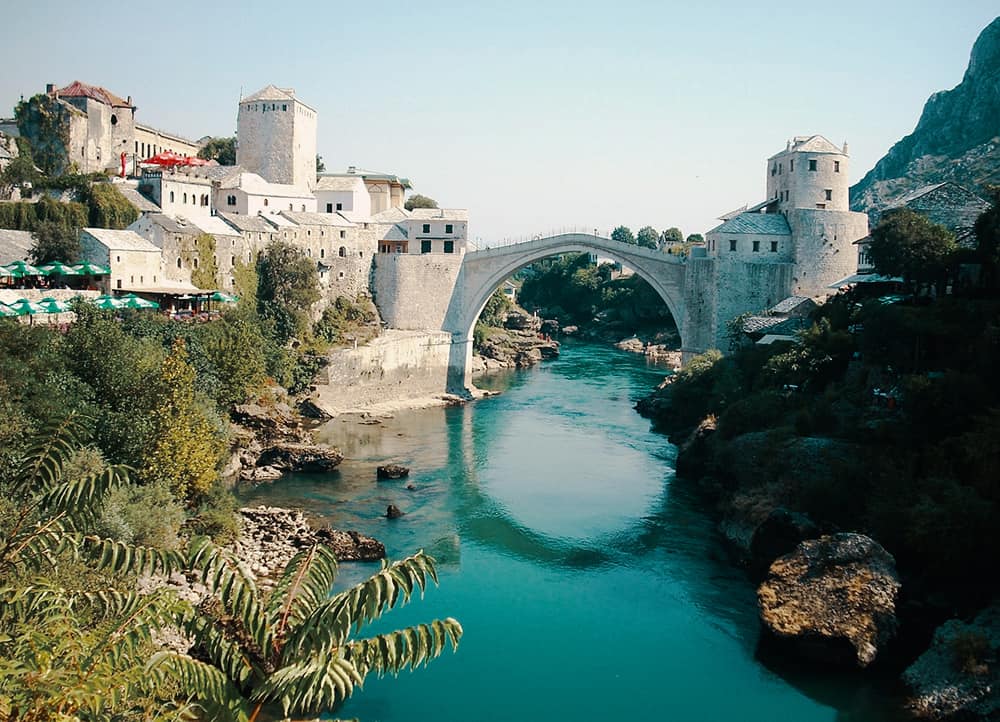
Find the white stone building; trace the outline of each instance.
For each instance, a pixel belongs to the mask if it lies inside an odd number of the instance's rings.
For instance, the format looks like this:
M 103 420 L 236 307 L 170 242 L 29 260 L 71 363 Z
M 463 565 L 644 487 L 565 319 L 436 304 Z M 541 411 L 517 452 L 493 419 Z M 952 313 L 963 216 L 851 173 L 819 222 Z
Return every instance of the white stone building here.
M 307 187 L 269 182 L 259 175 L 241 168 L 240 170 L 220 182 L 215 189 L 215 208 L 228 214 L 251 215 L 274 215 L 283 211 L 300 212 L 316 212 L 316 198 Z
M 431 253 L 464 254 L 467 246 L 468 230 L 468 212 L 463 209 L 415 209 L 409 212 L 403 211 L 407 216 L 396 222 L 399 234 L 388 233 L 380 242 L 379 252 L 391 253 L 427 254 Z
M 161 288 L 167 283 L 163 271 L 161 249 L 131 230 L 114 230 L 94 228 L 82 228 L 80 232 L 81 256 L 82 260 L 111 267 L 107 282 L 108 286 L 102 290 L 142 291 Z
M 213 185 L 210 179 L 204 175 L 180 172 L 155 168 L 144 168 L 137 189 L 159 207 L 163 213 L 173 216 L 179 216 L 190 219 L 210 218 L 213 214 Z
M 354 213 L 360 216 L 367 217 L 372 215 L 371 200 L 363 178 L 357 175 L 333 175 L 326 174 L 318 176 L 314 192 L 317 202 L 317 210 L 329 214 L 343 212 Z
M 273 183 L 311 189 L 316 185 L 316 160 L 317 112 L 297 98 L 293 89 L 284 89 L 269 85 L 240 101 L 237 119 L 237 164 Z

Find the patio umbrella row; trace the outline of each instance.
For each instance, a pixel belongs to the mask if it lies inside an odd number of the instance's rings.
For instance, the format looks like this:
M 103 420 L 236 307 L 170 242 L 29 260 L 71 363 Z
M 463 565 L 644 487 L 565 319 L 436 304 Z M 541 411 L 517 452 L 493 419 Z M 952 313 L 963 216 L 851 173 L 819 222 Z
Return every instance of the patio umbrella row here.
M 57 261 L 36 266 L 21 260 L 0 267 L 0 277 L 6 277 L 21 278 L 31 276 L 47 276 L 58 275 L 62 276 L 77 275 L 105 275 L 111 273 L 108 267 L 88 262 L 70 265 Z
M 48 296 L 36 302 L 23 298 L 11 304 L 0 303 L 0 318 L 29 315 L 62 313 L 72 310 L 68 303 Z M 101 309 L 159 309 L 158 303 L 144 299 L 132 293 L 122 297 L 116 297 L 107 295 L 98 297 L 89 302 Z

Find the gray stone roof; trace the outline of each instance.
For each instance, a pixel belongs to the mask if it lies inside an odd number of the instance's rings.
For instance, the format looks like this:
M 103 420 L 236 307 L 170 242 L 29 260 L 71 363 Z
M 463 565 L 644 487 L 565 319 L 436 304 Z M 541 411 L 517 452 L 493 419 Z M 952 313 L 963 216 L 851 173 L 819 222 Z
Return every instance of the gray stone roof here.
M 33 240 L 30 231 L 0 229 L 0 265 L 5 265 L 20 260 L 27 260 L 33 245 Z
M 765 332 L 771 334 L 792 335 L 796 332 L 809 327 L 810 323 L 808 319 L 799 317 L 759 316 L 751 316 L 745 319 L 743 326 L 744 333 L 751 334 L 761 334 Z
M 818 306 L 810 297 L 792 296 L 784 299 L 769 309 L 770 314 L 787 316 L 796 315 L 802 315 L 807 314 Z
M 336 213 L 320 213 L 304 212 L 282 211 L 279 215 L 299 225 L 312 225 L 333 226 L 345 228 L 354 227 L 354 224 Z
M 377 222 L 395 222 L 404 220 L 410 217 L 410 213 L 403 208 L 391 207 L 371 216 L 371 220 Z
M 118 183 L 115 187 L 140 213 L 156 213 L 160 212 L 161 208 L 153 202 L 144 196 L 135 188 Z
M 353 175 L 321 176 L 318 177 L 315 191 L 353 191 L 360 180 L 363 185 L 363 179 L 359 176 Z
M 150 242 L 131 230 L 117 230 L 97 228 L 84 228 L 80 230 L 90 235 L 110 250 L 154 252 L 158 254 L 162 251 Z
M 769 161 L 787 152 L 830 153 L 843 154 L 844 149 L 838 147 L 820 134 L 808 136 L 796 136 L 789 143 L 786 149 L 773 155 L 768 159 Z
M 736 234 L 773 235 L 790 235 L 790 229 L 786 219 L 782 214 L 742 213 L 730 219 L 708 232 L 711 233 Z
M 148 217 L 151 222 L 161 227 L 167 232 L 188 235 L 198 235 L 200 232 L 199 228 L 192 224 L 187 222 L 162 213 L 152 213 Z
M 222 212 L 218 212 L 218 216 L 222 218 L 228 223 L 239 231 L 256 232 L 263 232 L 270 233 L 276 230 L 274 226 L 266 221 L 262 216 L 252 215 L 233 214 Z
M 238 177 L 241 173 L 246 172 L 244 168 L 238 165 L 228 166 L 215 164 L 211 165 L 187 167 L 179 167 L 174 169 L 176 173 L 196 178 L 202 177 L 214 182 L 224 183 Z
M 438 208 L 436 209 L 424 208 L 410 210 L 410 218 L 416 220 L 441 220 L 464 221 L 468 221 L 468 211 L 465 209 L 456 209 Z
M 251 95 L 241 99 L 242 103 L 268 100 L 283 101 L 295 100 L 294 89 L 286 89 L 278 88 L 271 83 L 262 89 Z

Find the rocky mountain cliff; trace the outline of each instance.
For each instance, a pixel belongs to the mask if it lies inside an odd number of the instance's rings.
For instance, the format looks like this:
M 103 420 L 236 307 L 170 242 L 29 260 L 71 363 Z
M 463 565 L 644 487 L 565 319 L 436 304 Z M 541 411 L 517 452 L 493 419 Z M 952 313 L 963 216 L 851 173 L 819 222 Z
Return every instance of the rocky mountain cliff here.
M 928 184 L 952 181 L 981 192 L 986 184 L 1000 184 L 1000 16 L 983 30 L 973 47 L 968 68 L 961 83 L 953 89 L 936 93 L 928 100 L 915 130 L 894 145 L 866 176 L 850 189 L 852 210 L 869 211 L 883 208 L 888 201 Z

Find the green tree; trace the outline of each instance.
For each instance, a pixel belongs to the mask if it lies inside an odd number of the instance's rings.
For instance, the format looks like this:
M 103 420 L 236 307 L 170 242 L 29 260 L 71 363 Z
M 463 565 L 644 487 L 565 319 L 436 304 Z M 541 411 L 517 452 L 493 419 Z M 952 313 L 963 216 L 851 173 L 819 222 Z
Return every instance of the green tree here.
M 216 400 L 225 404 L 234 404 L 244 402 L 254 389 L 263 383 L 266 373 L 265 339 L 258 324 L 247 318 L 246 314 L 228 313 L 220 322 L 207 325 L 203 342 L 204 350 L 219 380 L 219 389 Z
M 434 199 L 418 194 L 414 194 L 407 199 L 404 204 L 404 208 L 409 211 L 420 208 L 438 208 L 438 204 Z
M 502 288 L 497 288 L 487 301 L 480 315 L 478 322 L 491 327 L 501 327 L 503 324 L 508 312 L 513 305 L 509 298 L 504 294 Z
M 35 167 L 30 155 L 22 153 L 13 159 L 0 175 L 0 197 L 9 198 L 14 190 L 36 185 L 42 176 Z
M 223 451 L 222 439 L 218 438 L 203 409 L 195 401 L 195 372 L 188 362 L 185 342 L 177 338 L 170 353 L 164 361 L 152 404 L 152 417 L 156 426 L 150 445 L 143 455 L 140 466 L 140 477 L 148 483 L 163 483 L 179 498 L 193 500 L 206 493 L 218 476 L 217 468 Z
M 698 233 L 694 233 L 689 235 L 688 236 L 685 242 L 689 244 L 700 244 L 704 243 L 704 238 L 702 234 Z
M 54 221 L 40 221 L 32 232 L 33 244 L 30 254 L 33 262 L 37 264 L 42 264 L 54 261 L 59 261 L 69 264 L 76 263 L 80 256 L 79 230 L 75 228 L 69 227 Z
M 869 253 L 876 272 L 891 276 L 901 276 L 919 289 L 928 283 L 946 281 L 951 258 L 957 247 L 953 236 L 946 228 L 932 222 L 922 215 L 906 207 L 887 211 L 873 230 Z
M 89 205 L 89 223 L 91 227 L 114 229 L 124 229 L 135 221 L 139 216 L 139 212 L 118 190 L 113 184 L 105 182 L 89 183 L 80 198 Z
M 155 677 L 173 680 L 197 703 L 208 718 L 225 722 L 253 722 L 279 708 L 284 717 L 314 716 L 339 707 L 370 674 L 396 674 L 408 668 L 415 669 L 440 655 L 448 643 L 456 650 L 463 631 L 457 620 L 446 618 L 367 638 L 355 637 L 364 625 L 379 619 L 387 611 L 408 601 L 416 590 L 422 594 L 429 580 L 437 581 L 433 559 L 422 552 L 383 567 L 369 579 L 331 596 L 338 569 L 333 551 L 322 545 L 301 550 L 286 566 L 272 593 L 266 597 L 226 552 L 203 540 L 194 545 L 189 555 L 192 565 L 199 569 L 212 597 L 200 605 L 188 626 L 203 652 L 198 658 L 165 650 L 151 657 L 149 668 Z
M 275 242 L 259 257 L 257 269 L 258 281 L 257 299 L 259 312 L 262 318 L 273 323 L 275 339 L 282 344 L 293 336 L 307 331 L 309 327 L 308 310 L 320 297 L 316 264 L 301 250 L 287 243 Z
M 684 239 L 682 232 L 677 227 L 672 227 L 663 231 L 660 238 L 660 244 L 663 246 L 667 246 L 682 243 Z
M 198 157 L 205 160 L 215 160 L 221 165 L 228 166 L 232 166 L 236 164 L 236 136 L 229 137 L 214 137 L 208 140 L 198 151 Z
M 658 245 L 659 234 L 652 226 L 645 226 L 640 228 L 636 236 L 636 241 L 639 246 L 652 249 L 656 249 Z
M 216 260 L 216 238 L 209 233 L 201 233 L 194 239 L 194 253 L 191 260 L 198 258 L 197 267 L 192 271 L 191 276 L 192 283 L 200 289 L 216 289 L 220 286 L 219 275 Z M 189 261 L 190 266 L 194 264 Z
M 634 245 L 636 240 L 630 228 L 622 225 L 614 229 L 611 234 L 611 240 Z
M 316 172 L 321 173 L 325 171 L 326 167 L 321 155 L 317 154 L 316 157 Z

